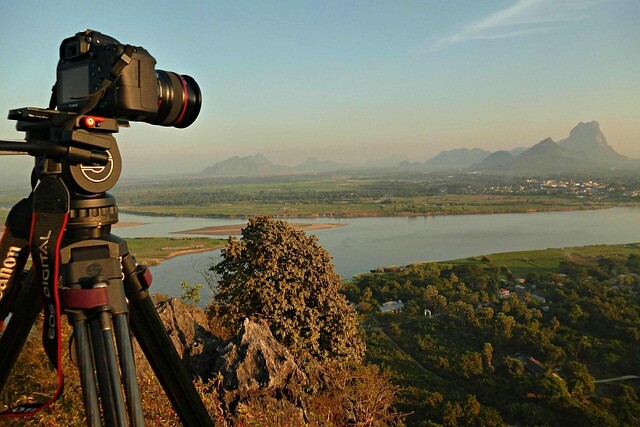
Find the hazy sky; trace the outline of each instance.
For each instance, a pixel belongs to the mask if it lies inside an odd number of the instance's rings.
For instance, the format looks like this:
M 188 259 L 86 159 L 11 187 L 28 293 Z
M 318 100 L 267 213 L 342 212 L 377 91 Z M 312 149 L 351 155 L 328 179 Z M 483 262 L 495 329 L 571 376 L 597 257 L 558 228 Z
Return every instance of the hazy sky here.
M 47 106 L 54 80 L 60 41 L 90 27 L 127 43 L 145 47 L 158 60 L 157 68 L 192 75 L 201 86 L 204 99 L 201 115 L 192 127 L 182 130 L 135 123 L 117 136 L 125 164 L 125 175 L 195 171 L 231 156 L 263 153 L 278 163 L 293 164 L 311 156 L 345 162 L 401 154 L 413 161 L 424 161 L 443 150 L 463 147 L 493 150 L 532 145 L 548 136 L 562 140 L 579 121 L 598 120 L 610 144 L 622 154 L 640 158 L 640 0 L 597 0 L 399 1 L 244 2 L 184 1 L 142 2 L 128 1 L 86 2 L 0 1 L 0 113 L 21 106 Z M 0 138 L 21 138 L 10 121 L 1 120 Z M 13 157 L 0 159 L 0 175 L 25 161 Z

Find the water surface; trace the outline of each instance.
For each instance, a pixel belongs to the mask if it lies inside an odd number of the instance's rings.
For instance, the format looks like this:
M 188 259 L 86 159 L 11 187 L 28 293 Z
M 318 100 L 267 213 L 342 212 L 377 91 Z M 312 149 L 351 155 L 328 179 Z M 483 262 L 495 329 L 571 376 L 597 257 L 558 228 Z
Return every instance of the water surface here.
M 423 261 L 439 261 L 502 252 L 600 244 L 620 244 L 640 241 L 640 208 L 615 208 L 605 210 L 533 213 L 523 214 L 466 215 L 454 216 L 332 219 L 295 219 L 290 222 L 340 222 L 346 226 L 307 232 L 317 236 L 320 243 L 333 258 L 336 271 L 346 279 L 380 266 L 403 265 Z M 219 251 L 186 255 L 168 260 L 152 268 L 155 291 L 176 295 L 183 280 L 194 283 L 203 281 L 201 272 L 219 256 Z M 147 225 L 114 229 L 114 233 L 122 237 L 180 236 L 170 233 L 208 226 L 238 224 L 242 220 L 163 217 L 155 217 L 121 214 L 120 221 L 147 222 Z

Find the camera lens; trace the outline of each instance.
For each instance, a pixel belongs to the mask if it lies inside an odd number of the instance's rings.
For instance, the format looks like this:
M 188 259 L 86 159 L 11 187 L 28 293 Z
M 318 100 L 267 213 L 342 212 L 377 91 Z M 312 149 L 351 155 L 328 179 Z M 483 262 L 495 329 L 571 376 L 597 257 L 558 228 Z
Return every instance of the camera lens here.
M 202 101 L 202 95 L 199 87 L 193 78 L 173 72 L 161 70 L 157 70 L 156 73 L 158 85 L 158 111 L 156 115 L 146 120 L 149 123 L 165 126 L 172 126 L 178 128 L 185 128 L 191 125 L 195 120 L 200 112 Z

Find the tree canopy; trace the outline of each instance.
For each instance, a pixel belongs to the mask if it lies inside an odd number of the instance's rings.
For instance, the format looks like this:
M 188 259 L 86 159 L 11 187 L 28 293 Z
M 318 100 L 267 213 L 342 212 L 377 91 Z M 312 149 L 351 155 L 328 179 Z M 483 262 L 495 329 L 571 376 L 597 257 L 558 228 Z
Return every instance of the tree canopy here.
M 245 317 L 267 319 L 274 336 L 297 356 L 311 356 L 319 360 L 360 361 L 364 354 L 365 346 L 359 334 L 356 314 L 340 291 L 342 285 L 328 254 L 317 242 L 317 238 L 296 230 L 284 221 L 270 219 L 267 215 L 252 218 L 242 231 L 241 238 L 230 237 L 222 253 L 222 260 L 211 268 L 218 278 L 217 293 L 215 298 L 220 314 L 233 327 L 239 326 Z

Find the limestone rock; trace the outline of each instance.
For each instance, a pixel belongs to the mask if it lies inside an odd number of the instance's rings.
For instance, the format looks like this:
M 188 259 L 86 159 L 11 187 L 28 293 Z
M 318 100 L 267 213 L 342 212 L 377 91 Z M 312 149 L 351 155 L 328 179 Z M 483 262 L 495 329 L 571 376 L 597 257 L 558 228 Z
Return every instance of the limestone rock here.
M 175 298 L 171 298 L 157 304 L 156 309 L 160 318 L 165 326 L 171 340 L 179 355 L 193 374 L 204 379 L 210 378 L 215 360 L 217 347 L 222 341 L 208 330 L 206 315 L 201 308 L 183 302 Z
M 266 322 L 255 322 L 245 319 L 242 328 L 237 336 L 218 348 L 218 357 L 214 368 L 221 376 L 223 380 L 223 387 L 226 392 L 225 400 L 229 402 L 263 390 L 272 393 L 285 393 L 297 388 L 305 379 L 292 354 L 273 337 Z

